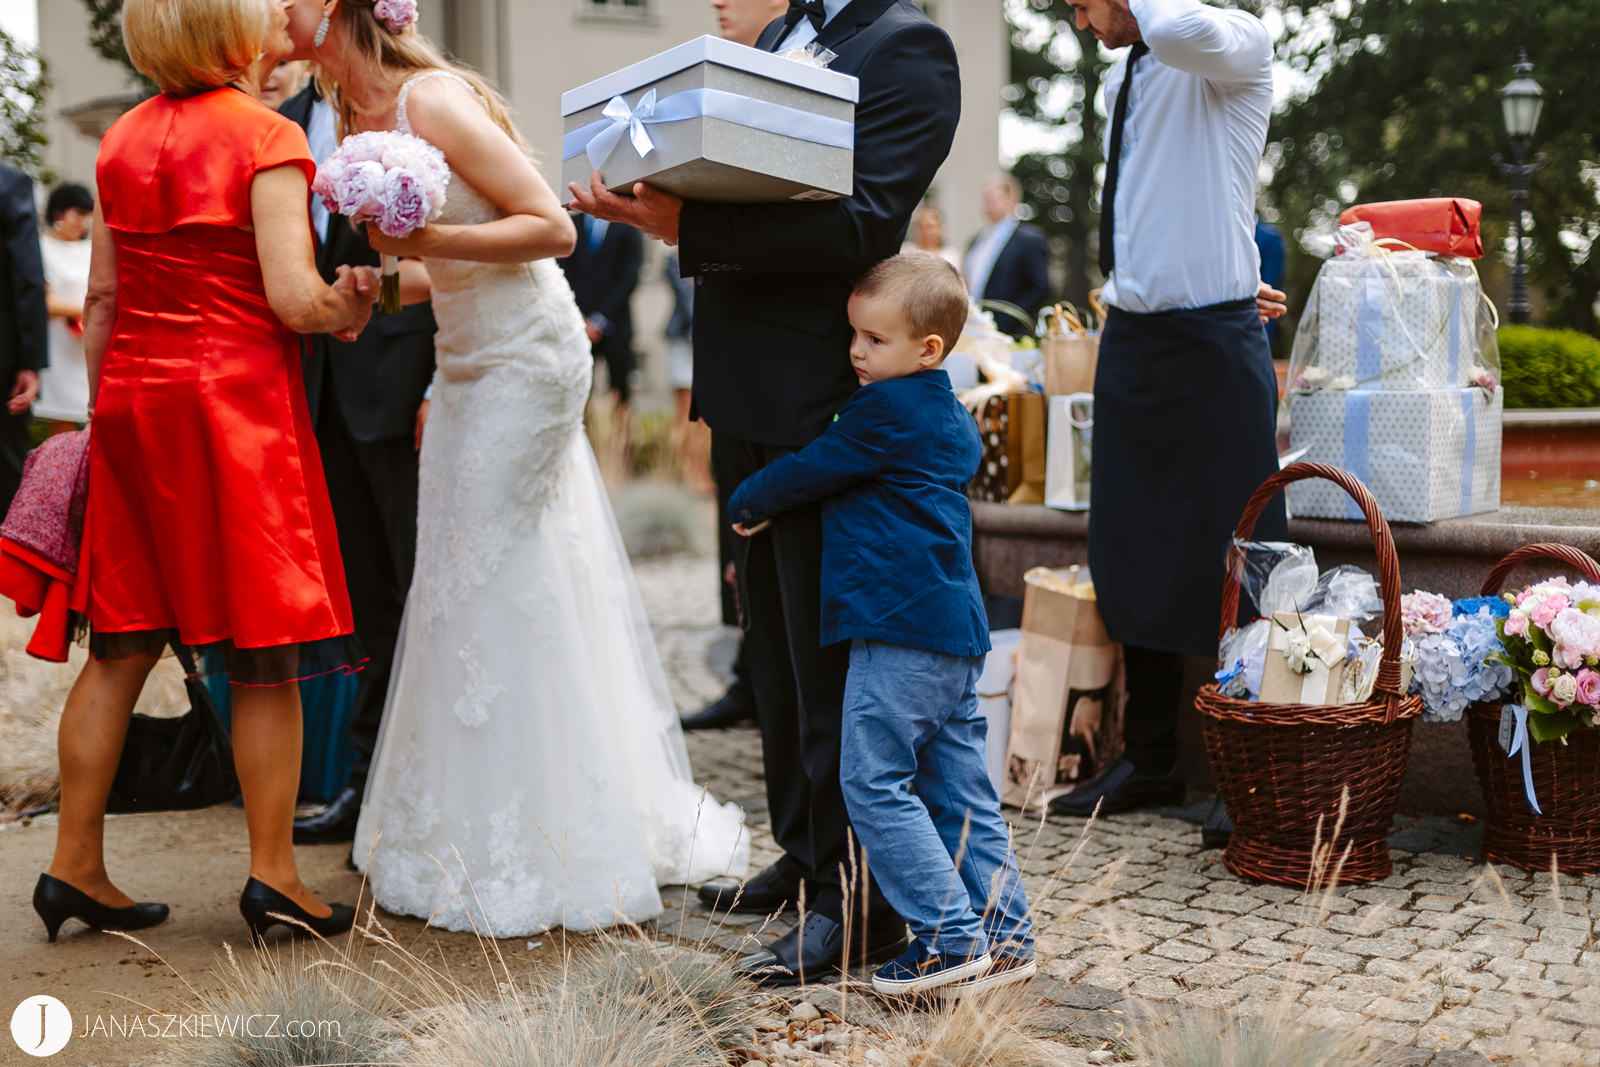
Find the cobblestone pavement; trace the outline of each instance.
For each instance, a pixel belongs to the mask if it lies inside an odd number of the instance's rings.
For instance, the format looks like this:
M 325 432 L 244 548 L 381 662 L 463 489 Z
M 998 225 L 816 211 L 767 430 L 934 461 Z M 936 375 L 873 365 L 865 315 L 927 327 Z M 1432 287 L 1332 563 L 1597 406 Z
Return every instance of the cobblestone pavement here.
M 1029 897 L 1037 913 L 1046 1025 L 1081 1039 L 1126 1040 L 1129 1020 L 1143 1010 L 1287 1017 L 1340 1032 L 1361 1030 L 1383 1044 L 1382 1063 L 1446 1066 L 1498 1060 L 1544 1064 L 1600 1062 L 1600 951 L 1594 918 L 1600 911 L 1600 877 L 1550 879 L 1472 860 L 1476 831 L 1444 818 L 1411 819 L 1393 839 L 1394 872 L 1383 881 L 1309 897 L 1294 890 L 1240 880 L 1222 864 L 1220 851 L 1202 850 L 1192 812 L 1165 811 L 1108 816 L 1094 825 L 1061 817 L 1015 823 Z M 681 556 L 639 563 L 638 578 L 680 710 L 694 711 L 721 693 L 735 637 L 718 623 L 715 561 Z M 689 734 L 694 769 L 719 799 L 735 799 L 751 814 L 756 870 L 776 856 L 764 822 L 759 739 L 750 728 Z M 662 919 L 661 930 L 736 949 L 770 933 L 756 920 L 709 918 L 688 898 Z

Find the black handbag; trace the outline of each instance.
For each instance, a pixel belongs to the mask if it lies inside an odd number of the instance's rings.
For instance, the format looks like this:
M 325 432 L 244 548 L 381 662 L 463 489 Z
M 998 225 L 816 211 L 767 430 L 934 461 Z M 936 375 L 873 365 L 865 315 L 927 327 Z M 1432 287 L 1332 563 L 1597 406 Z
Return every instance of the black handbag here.
M 195 809 L 235 799 L 240 793 L 232 758 L 230 733 L 202 684 L 191 677 L 185 681 L 192 708 L 184 715 L 173 718 L 156 718 L 137 714 L 133 715 L 107 806 L 108 813 Z

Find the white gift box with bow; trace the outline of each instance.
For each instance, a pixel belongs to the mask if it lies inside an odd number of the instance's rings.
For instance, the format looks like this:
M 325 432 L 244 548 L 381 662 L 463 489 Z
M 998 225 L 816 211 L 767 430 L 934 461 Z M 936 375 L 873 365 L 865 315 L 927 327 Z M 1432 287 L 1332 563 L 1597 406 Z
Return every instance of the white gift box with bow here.
M 1350 620 L 1330 616 L 1300 615 L 1293 612 L 1275 612 L 1272 619 L 1259 699 L 1263 703 L 1320 705 L 1337 702 L 1343 673 L 1346 666 Z
M 588 187 L 591 170 L 599 170 L 608 189 L 622 193 L 638 180 L 688 199 L 715 202 L 761 202 L 835 199 L 853 192 L 854 115 L 859 83 L 854 77 L 715 37 L 702 36 L 562 94 L 564 126 L 562 179 Z

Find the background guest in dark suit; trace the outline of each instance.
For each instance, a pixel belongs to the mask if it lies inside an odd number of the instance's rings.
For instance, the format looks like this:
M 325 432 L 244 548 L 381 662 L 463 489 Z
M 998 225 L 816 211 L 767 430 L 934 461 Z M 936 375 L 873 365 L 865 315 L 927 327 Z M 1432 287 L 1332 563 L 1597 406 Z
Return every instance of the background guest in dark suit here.
M 47 333 L 48 315 L 33 183 L 24 172 L 0 163 L 0 394 L 6 405 L 0 413 L 0 516 L 4 515 L 18 487 L 29 444 L 30 407 L 39 391 L 39 370 L 48 364 Z
M 684 271 L 699 275 L 694 322 L 694 401 L 713 431 L 712 462 L 721 495 L 760 468 L 818 437 L 858 384 L 848 356 L 851 334 L 845 307 L 852 284 L 868 267 L 898 251 L 914 210 L 950 149 L 959 115 L 959 76 L 952 41 L 909 0 L 792 0 L 787 15 L 764 30 L 756 46 L 772 52 L 815 43 L 836 53 L 829 69 L 859 78 L 852 196 L 830 202 L 759 204 L 691 203 L 639 184 L 633 198 L 611 195 L 596 177 L 587 189 L 571 184 L 575 206 L 677 243 Z M 841 644 L 820 648 L 820 513 L 815 505 L 778 517 L 766 536 L 740 546 L 743 619 L 757 706 L 772 829 L 785 856 L 746 882 L 741 904 L 766 911 L 796 899 L 804 880 L 807 912 L 803 922 L 742 964 L 752 979 L 776 985 L 830 972 L 843 958 L 846 889 L 839 872 L 862 869 L 848 846 L 848 821 L 839 784 L 841 709 L 849 649 Z M 857 953 L 899 952 L 906 929 L 875 891 L 864 901 L 858 881 L 850 912 Z M 702 886 L 702 898 L 728 905 L 733 887 Z
M 624 426 L 631 396 L 630 379 L 636 363 L 632 345 L 633 333 L 630 303 L 639 278 L 642 261 L 642 236 L 634 227 L 585 216 L 578 217 L 578 235 L 573 254 L 557 261 L 566 275 L 585 320 L 594 358 L 605 361 L 611 391 L 617 406 L 616 417 Z
M 988 224 L 969 245 L 963 271 L 974 299 L 1006 302 L 1027 313 L 1027 320 L 994 308 L 995 325 L 1012 336 L 1032 335 L 1038 310 L 1048 301 L 1049 287 L 1047 245 L 1043 230 L 1018 218 L 1016 213 L 1022 194 L 1020 183 L 1011 175 L 1003 174 L 989 180 L 983 187 L 981 205 Z
M 306 389 L 333 507 L 358 636 L 370 660 L 359 678 L 350 730 L 357 757 L 346 785 L 323 814 L 295 821 L 296 843 L 352 840 L 386 695 L 401 617 L 415 558 L 419 447 L 426 415 L 426 394 L 434 369 L 434 319 L 426 297 L 426 276 L 419 262 L 402 261 L 402 301 L 413 301 L 391 316 L 375 310 L 369 325 L 355 342 L 345 345 L 325 335 L 310 335 L 304 340 Z M 318 267 L 330 279 L 340 264 L 378 266 L 380 258 L 344 216 L 330 213 L 313 197 Z M 334 112 L 310 85 L 284 104 L 281 112 L 306 128 L 313 156 L 320 162 L 335 150 Z
M 1287 251 L 1285 241 L 1280 231 L 1274 226 L 1257 217 L 1254 229 L 1254 241 L 1261 259 L 1260 280 L 1275 291 L 1282 282 L 1285 269 Z M 1264 325 L 1269 344 L 1275 343 L 1278 331 L 1276 317 L 1266 320 Z

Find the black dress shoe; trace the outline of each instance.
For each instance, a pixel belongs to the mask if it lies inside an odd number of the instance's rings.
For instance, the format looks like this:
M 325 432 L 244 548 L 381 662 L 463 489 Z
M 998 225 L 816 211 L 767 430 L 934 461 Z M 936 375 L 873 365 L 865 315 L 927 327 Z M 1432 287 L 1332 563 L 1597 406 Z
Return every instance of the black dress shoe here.
M 248 925 L 252 938 L 258 943 L 264 943 L 266 931 L 278 923 L 289 928 L 294 936 L 305 936 L 308 932 L 326 938 L 348 931 L 353 924 L 357 909 L 348 905 L 334 904 L 330 915 L 318 919 L 279 891 L 252 877 L 248 880 L 239 900 L 240 911 Z
M 747 686 L 734 684 L 723 696 L 700 711 L 691 715 L 681 717 L 680 722 L 682 730 L 695 730 L 733 727 L 753 722 L 755 711 L 754 702 Z
M 1176 766 L 1166 773 L 1157 774 L 1138 770 L 1127 759 L 1119 759 L 1098 775 L 1066 794 L 1054 798 L 1049 805 L 1051 813 L 1080 817 L 1093 815 L 1098 804 L 1099 815 L 1107 815 L 1146 807 L 1179 804 L 1183 801 L 1185 788 L 1183 780 Z
M 1227 847 L 1234 830 L 1234 824 L 1219 793 L 1215 798 L 1203 823 L 1201 831 L 1202 846 L 1206 849 Z
M 32 900 L 33 907 L 44 923 L 50 943 L 56 941 L 59 929 L 67 919 L 78 918 L 97 930 L 131 931 L 152 927 L 164 921 L 169 915 L 169 907 L 163 903 L 143 902 L 120 908 L 105 905 L 67 883 L 46 874 L 41 874 L 36 884 Z
M 741 959 L 734 966 L 735 971 L 758 985 L 767 987 L 790 986 L 827 979 L 839 973 L 843 965 L 845 930 L 841 924 L 816 912 L 808 912 L 795 927 L 762 950 Z M 885 924 L 889 928 L 876 930 L 864 941 L 859 936 L 851 939 L 852 964 L 869 964 L 887 961 L 905 950 L 906 936 L 904 924 Z
M 786 906 L 798 905 L 802 879 L 794 872 L 792 864 L 782 859 L 743 881 L 733 878 L 714 879 L 697 888 L 697 899 L 713 910 L 769 915 Z
M 295 819 L 293 829 L 293 844 L 316 844 L 353 841 L 360 812 L 363 793 L 362 789 L 347 787 L 318 815 Z

